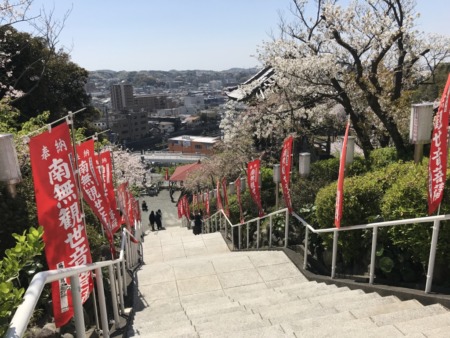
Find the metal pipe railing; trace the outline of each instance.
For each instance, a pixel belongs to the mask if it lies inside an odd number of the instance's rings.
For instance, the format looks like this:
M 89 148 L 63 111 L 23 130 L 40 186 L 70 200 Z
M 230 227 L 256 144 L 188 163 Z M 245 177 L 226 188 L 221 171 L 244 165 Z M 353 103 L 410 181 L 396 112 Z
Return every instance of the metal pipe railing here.
M 66 278 L 70 278 L 74 316 L 77 338 L 85 336 L 83 309 L 80 290 L 79 275 L 85 273 L 95 270 L 97 283 L 98 299 L 100 307 L 102 326 L 103 336 L 105 337 L 109 336 L 108 320 L 105 316 L 106 312 L 106 307 L 101 268 L 117 266 L 117 281 L 119 285 L 119 297 L 121 304 L 122 313 L 124 313 L 124 293 L 126 296 L 126 285 L 125 262 L 129 262 L 128 268 L 132 268 L 129 259 L 132 253 L 137 254 L 139 247 L 139 242 L 131 244 L 131 234 L 127 229 L 123 229 L 122 234 L 121 250 L 118 258 L 114 260 L 104 261 L 67 268 L 44 271 L 36 274 L 31 281 L 23 297 L 23 302 L 17 309 L 11 321 L 5 337 L 12 338 L 22 337 L 24 335 L 31 317 L 41 294 L 46 284 Z M 120 264 L 122 264 L 122 274 L 120 274 Z M 119 318 L 115 313 L 115 322 Z M 141 226 L 137 226 L 138 234 Z M 114 311 L 117 312 L 117 303 Z M 115 274 L 110 275 L 111 279 Z
M 436 251 L 440 225 L 440 221 L 450 220 L 450 214 L 444 215 L 430 216 L 389 221 L 377 222 L 366 224 L 343 227 L 339 228 L 316 229 L 293 211 L 292 216 L 300 222 L 305 228 L 304 257 L 303 268 L 307 269 L 309 239 L 310 232 L 316 234 L 323 234 L 333 232 L 332 262 L 331 271 L 331 277 L 335 279 L 339 232 L 345 231 L 362 230 L 372 230 L 371 261 L 369 275 L 369 283 L 373 285 L 375 276 L 375 269 L 376 251 L 378 232 L 378 228 L 383 227 L 397 226 L 410 224 L 427 223 L 433 222 L 433 230 L 432 239 L 430 245 L 430 250 L 425 291 L 427 293 L 431 292 L 434 269 Z M 289 213 L 286 208 L 275 211 L 262 217 L 258 217 L 246 221 L 246 248 L 250 248 L 249 229 L 252 222 L 257 222 L 256 247 L 259 248 L 260 242 L 260 222 L 265 218 L 269 217 L 269 247 L 272 247 L 272 231 L 273 225 L 272 216 L 276 214 L 286 212 L 285 225 L 285 243 L 284 247 L 288 247 L 289 229 Z M 232 224 L 221 210 L 215 213 L 216 218 L 218 213 L 225 216 L 226 220 L 233 229 L 236 226 L 242 227 L 242 224 Z M 241 249 L 241 237 L 237 248 Z
M 427 223 L 433 222 L 433 232 L 431 241 L 426 284 L 425 289 L 425 293 L 430 293 L 431 291 L 434 268 L 436 250 L 437 246 L 440 222 L 450 219 L 450 214 L 444 215 L 430 216 L 398 220 L 391 221 L 377 222 L 361 225 L 342 227 L 339 229 L 334 228 L 322 229 L 315 229 L 299 216 L 295 213 L 292 215 L 305 226 L 305 228 L 317 234 L 333 232 L 334 234 L 333 240 L 332 267 L 331 278 L 335 277 L 336 260 L 337 252 L 337 234 L 342 231 L 363 230 L 367 230 L 372 229 L 371 265 L 369 275 L 369 283 L 373 284 L 375 276 L 375 270 L 376 248 L 378 228 L 381 227 L 397 226 L 401 225 Z M 305 256 L 308 254 L 305 246 Z M 305 263 L 307 258 L 305 257 Z

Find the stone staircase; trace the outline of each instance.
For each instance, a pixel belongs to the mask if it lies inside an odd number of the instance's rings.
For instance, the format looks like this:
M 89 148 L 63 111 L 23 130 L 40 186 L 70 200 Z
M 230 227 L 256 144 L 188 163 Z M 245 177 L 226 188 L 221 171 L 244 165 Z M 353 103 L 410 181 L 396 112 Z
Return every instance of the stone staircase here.
M 220 233 L 214 233 L 195 236 L 185 228 L 171 227 L 164 231 L 147 233 L 143 244 L 144 263 L 136 273 L 136 285 L 134 299 L 134 317 L 127 333 L 128 337 L 341 337 L 450 337 L 450 312 L 440 304 L 424 306 L 416 300 L 402 301 L 393 296 L 383 297 L 376 293 L 370 293 L 307 280 L 282 251 L 260 251 L 230 252 Z

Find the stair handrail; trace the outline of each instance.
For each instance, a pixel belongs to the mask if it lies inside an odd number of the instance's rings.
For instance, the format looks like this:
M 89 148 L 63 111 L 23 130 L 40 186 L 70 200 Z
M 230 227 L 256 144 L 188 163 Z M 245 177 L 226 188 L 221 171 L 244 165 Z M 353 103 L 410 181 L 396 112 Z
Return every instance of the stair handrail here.
M 347 231 L 372 229 L 371 257 L 370 261 L 369 284 L 373 284 L 375 277 L 375 265 L 378 228 L 421 223 L 429 223 L 433 222 L 433 229 L 430 247 L 430 251 L 426 278 L 425 293 L 431 292 L 434 269 L 440 222 L 450 219 L 450 214 L 412 218 L 396 220 L 375 222 L 364 224 L 340 227 L 339 229 L 335 227 L 322 229 L 316 229 L 295 212 L 292 212 L 292 216 L 300 222 L 305 227 L 304 256 L 303 269 L 307 270 L 309 232 L 317 234 L 333 233 L 332 261 L 331 266 L 331 279 L 336 277 L 337 248 L 338 244 L 338 236 L 339 232 Z M 269 247 L 271 247 L 272 233 L 272 217 L 276 214 L 286 212 L 284 248 L 288 246 L 289 224 L 289 213 L 287 208 L 283 208 L 263 216 L 254 218 L 241 223 L 232 224 L 223 210 L 219 210 L 211 216 L 223 215 L 229 224 L 232 231 L 231 235 L 234 249 L 235 247 L 233 231 L 235 227 L 247 226 L 247 249 L 249 246 L 249 238 L 248 231 L 250 223 L 257 222 L 257 231 L 256 248 L 259 249 L 260 237 L 260 223 L 262 219 L 269 217 L 270 219 Z M 237 249 L 241 249 L 241 228 L 239 228 L 239 236 Z
M 122 231 L 121 247 L 119 257 L 116 259 L 91 263 L 68 268 L 42 271 L 36 274 L 31 281 L 23 297 L 23 301 L 16 310 L 7 330 L 5 337 L 10 338 L 21 338 L 25 333 L 34 310 L 41 294 L 46 284 L 65 278 L 70 278 L 70 286 L 72 293 L 76 334 L 77 338 L 86 337 L 84 322 L 84 317 L 78 276 L 82 273 L 95 270 L 97 290 L 98 294 L 100 309 L 102 332 L 104 337 L 109 337 L 109 322 L 107 315 L 102 276 L 102 268 L 108 267 L 111 283 L 111 292 L 113 307 L 114 322 L 117 328 L 120 324 L 117 297 L 119 297 L 120 309 L 121 314 L 125 315 L 124 300 L 124 295 L 127 296 L 126 277 L 126 269 L 131 270 L 139 263 L 142 257 L 142 251 L 140 251 L 140 241 L 142 233 L 142 228 L 140 222 L 135 224 L 135 233 L 134 235 L 124 227 Z M 116 292 L 116 281 L 118 285 L 118 292 Z
M 215 223 L 214 231 L 224 228 L 226 238 L 228 234 L 228 225 L 230 229 L 230 234 L 232 242 L 234 248 L 236 247 L 235 243 L 234 234 L 234 228 L 238 227 L 239 230 L 238 235 L 239 236 L 237 249 L 241 249 L 241 230 L 243 226 L 246 226 L 247 232 L 247 248 L 249 248 L 249 228 L 251 223 L 256 222 L 257 224 L 257 249 L 259 249 L 260 237 L 260 224 L 262 219 L 269 218 L 270 224 L 269 246 L 271 246 L 272 236 L 272 220 L 273 216 L 277 214 L 284 213 L 286 218 L 285 224 L 289 224 L 289 214 L 287 208 L 283 208 L 272 212 L 261 217 L 256 217 L 252 219 L 239 223 L 233 224 L 228 217 L 223 209 L 218 210 L 209 217 L 203 221 L 209 225 L 207 232 L 211 229 L 210 223 L 214 217 L 214 225 Z M 287 243 L 288 233 L 289 230 L 287 225 L 285 228 L 285 233 L 284 246 L 287 247 Z M 225 225 L 226 226 L 222 227 L 222 216 L 225 220 Z M 219 217 L 219 226 L 217 226 L 217 217 Z
M 309 235 L 309 231 L 318 234 L 333 232 L 332 265 L 331 263 L 331 278 L 335 278 L 336 272 L 337 249 L 339 232 L 347 231 L 372 229 L 371 257 L 370 261 L 369 284 L 373 284 L 375 277 L 375 267 L 376 251 L 378 228 L 383 227 L 389 227 L 402 225 L 433 222 L 433 231 L 431 240 L 428 267 L 426 278 L 425 293 L 430 293 L 431 291 L 434 270 L 435 260 L 440 224 L 441 221 L 450 220 L 450 214 L 443 215 L 429 216 L 388 221 L 375 222 L 364 224 L 336 228 L 316 229 L 303 219 L 297 213 L 293 212 L 292 215 L 305 226 L 304 257 L 303 269 L 307 268 L 308 247 Z

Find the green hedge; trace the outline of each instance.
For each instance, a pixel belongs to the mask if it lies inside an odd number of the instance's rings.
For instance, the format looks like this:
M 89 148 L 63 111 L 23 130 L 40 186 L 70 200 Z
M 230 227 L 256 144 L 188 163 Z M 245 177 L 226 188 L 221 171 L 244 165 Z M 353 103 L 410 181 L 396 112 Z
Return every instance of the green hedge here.
M 365 224 L 379 220 L 381 217 L 381 202 L 385 193 L 408 168 L 404 167 L 402 163 L 394 163 L 384 169 L 370 172 L 365 175 L 346 178 L 344 182 L 344 199 L 343 216 L 341 222 L 341 226 L 347 226 Z M 344 269 L 351 267 L 356 269 L 366 267 L 371 241 L 372 231 L 356 230 L 358 231 L 341 232 L 339 236 L 339 251 L 343 264 Z M 334 224 L 336 193 L 337 183 L 333 182 L 319 191 L 315 201 L 315 218 L 319 228 L 333 228 Z M 324 245 L 325 249 L 332 247 L 332 235 L 323 236 Z
M 427 176 L 428 164 L 426 160 L 422 165 L 416 165 L 409 163 L 403 165 L 409 169 L 405 174 L 398 177 L 398 179 L 386 193 L 383 198 L 381 207 L 383 217 L 387 220 L 403 219 L 427 216 Z M 394 245 L 402 250 L 409 256 L 413 262 L 421 264 L 424 270 L 427 269 L 430 247 L 432 231 L 432 223 L 416 224 L 392 227 L 388 228 L 388 235 Z M 436 267 L 440 275 L 450 273 L 450 228 L 448 222 L 441 222 L 437 252 L 436 257 Z M 448 191 L 450 184 L 449 174 L 447 174 L 446 188 L 444 191 L 444 198 L 441 204 L 440 214 L 446 214 L 450 212 L 450 197 Z

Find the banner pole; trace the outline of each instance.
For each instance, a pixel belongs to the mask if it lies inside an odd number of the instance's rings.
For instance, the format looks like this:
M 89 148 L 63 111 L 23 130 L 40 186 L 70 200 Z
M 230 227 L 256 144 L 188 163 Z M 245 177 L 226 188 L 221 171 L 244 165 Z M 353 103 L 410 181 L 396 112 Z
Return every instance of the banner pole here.
M 46 125 L 31 132 L 30 133 L 23 136 L 21 137 L 24 138 L 29 137 L 38 132 L 44 129 L 51 127 L 52 125 L 64 120 L 68 120 L 66 119 L 70 116 L 69 115 L 74 115 L 80 112 L 85 110 L 87 108 L 83 108 L 79 110 L 72 113 L 73 112 L 69 112 L 67 116 L 66 114 L 65 116 L 59 119 L 47 124 Z

